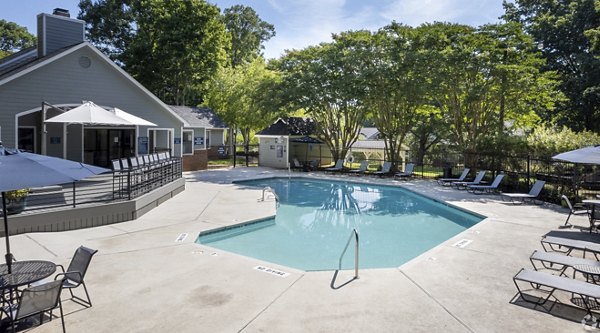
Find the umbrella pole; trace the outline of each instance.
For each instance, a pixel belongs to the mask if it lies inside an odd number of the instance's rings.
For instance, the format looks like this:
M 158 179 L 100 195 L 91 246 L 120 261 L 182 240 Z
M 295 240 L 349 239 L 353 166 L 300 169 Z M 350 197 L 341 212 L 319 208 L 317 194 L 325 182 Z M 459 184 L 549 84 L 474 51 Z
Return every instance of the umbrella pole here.
M 12 255 L 10 251 L 10 250 L 8 223 L 6 205 L 6 201 L 5 192 L 2 192 L 2 205 L 3 213 L 4 227 L 5 233 L 6 253 L 5 258 L 8 269 L 8 273 L 11 274 L 12 272 L 11 265 L 12 267 Z

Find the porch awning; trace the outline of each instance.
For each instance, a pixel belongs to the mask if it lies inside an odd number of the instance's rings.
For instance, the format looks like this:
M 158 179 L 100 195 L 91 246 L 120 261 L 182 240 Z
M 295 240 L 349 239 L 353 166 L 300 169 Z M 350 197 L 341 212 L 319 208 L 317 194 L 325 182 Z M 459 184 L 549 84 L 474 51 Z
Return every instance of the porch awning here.
M 91 102 L 86 102 L 79 106 L 54 117 L 46 120 L 45 123 L 60 123 L 83 124 L 106 125 L 135 126 L 139 125 L 146 126 L 155 126 L 157 125 L 140 118 L 132 115 L 121 110 L 118 115 L 116 112 L 109 111 Z

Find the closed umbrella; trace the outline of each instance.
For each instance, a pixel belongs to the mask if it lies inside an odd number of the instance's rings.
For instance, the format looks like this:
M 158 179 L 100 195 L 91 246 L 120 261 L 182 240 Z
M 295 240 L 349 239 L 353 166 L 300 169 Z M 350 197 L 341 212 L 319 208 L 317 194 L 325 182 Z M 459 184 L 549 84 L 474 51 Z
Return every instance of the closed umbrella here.
M 23 152 L 10 152 L 6 151 L 4 155 L 0 155 L 0 174 L 4 175 L 0 180 L 0 191 L 2 194 L 2 208 L 4 223 L 6 250 L 6 260 L 10 274 L 11 270 L 12 256 L 10 252 L 8 221 L 7 217 L 5 192 L 27 188 L 69 183 L 75 182 L 90 176 L 99 174 L 111 171 L 110 170 L 78 162 L 58 158 Z
M 568 162 L 579 164 L 593 164 L 600 165 L 600 145 L 587 147 L 565 152 L 552 157 L 553 159 Z

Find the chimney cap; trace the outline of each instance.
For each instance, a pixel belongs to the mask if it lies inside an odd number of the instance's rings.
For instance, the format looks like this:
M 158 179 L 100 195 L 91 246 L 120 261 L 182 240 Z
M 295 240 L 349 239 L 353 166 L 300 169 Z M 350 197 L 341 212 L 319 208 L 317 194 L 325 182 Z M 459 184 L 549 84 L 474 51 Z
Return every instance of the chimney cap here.
M 53 15 L 68 17 L 70 17 L 70 15 L 69 10 L 61 8 L 55 8 L 53 11 Z

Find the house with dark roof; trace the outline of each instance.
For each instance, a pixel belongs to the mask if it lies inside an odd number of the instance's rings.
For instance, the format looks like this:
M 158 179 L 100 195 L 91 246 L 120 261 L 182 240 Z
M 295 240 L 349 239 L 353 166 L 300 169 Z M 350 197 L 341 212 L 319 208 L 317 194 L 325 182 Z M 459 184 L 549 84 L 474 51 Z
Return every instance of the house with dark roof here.
M 331 153 L 328 147 L 316 138 L 316 123 L 311 119 L 307 119 L 299 117 L 288 117 L 279 119 L 272 124 L 255 135 L 259 140 L 259 165 L 264 166 L 278 168 L 288 168 L 292 160 L 295 158 L 302 162 L 313 160 L 319 160 L 321 164 L 327 164 L 331 163 Z
M 56 11 L 52 14 L 41 13 L 37 16 L 38 32 L 37 46 L 19 51 L 0 60 L 0 141 L 7 147 L 13 147 L 42 154 L 103 166 L 109 165 L 111 160 L 157 152 L 169 152 L 174 156 L 182 157 L 185 170 L 206 168 L 208 149 L 211 143 L 223 143 L 218 138 L 220 134 L 212 131 L 220 126 L 213 123 L 214 115 L 198 112 L 179 113 L 158 98 L 91 44 L 85 41 L 85 22 L 69 17 L 68 13 Z M 107 110 L 120 109 L 156 125 L 152 126 L 129 124 L 116 125 L 89 122 L 63 123 L 52 123 L 46 121 L 82 104 L 85 100 L 90 101 Z
M 195 130 L 198 129 L 201 136 L 205 138 L 204 146 L 207 151 L 208 160 L 213 159 L 222 158 L 226 152 L 225 141 L 225 137 L 228 126 L 212 109 L 205 107 L 175 106 L 170 104 L 171 110 L 184 119 L 187 124 L 183 131 L 183 136 L 191 137 L 196 134 Z M 187 146 L 183 147 L 184 156 L 192 151 L 192 145 L 186 139 Z

